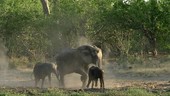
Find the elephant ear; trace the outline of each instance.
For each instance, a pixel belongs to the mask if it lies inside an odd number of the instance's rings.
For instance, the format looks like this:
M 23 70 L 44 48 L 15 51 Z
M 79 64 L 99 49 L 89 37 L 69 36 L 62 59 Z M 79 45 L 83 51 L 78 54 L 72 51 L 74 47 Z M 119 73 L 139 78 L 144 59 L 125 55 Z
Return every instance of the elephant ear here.
M 86 57 L 86 59 L 89 58 L 88 60 L 85 61 L 92 61 L 92 63 L 95 63 L 96 64 L 96 61 L 98 60 L 97 53 L 98 53 L 98 50 L 96 50 L 96 48 L 94 48 L 93 46 L 90 46 L 90 45 L 84 45 L 77 48 L 83 56 L 83 58 Z M 91 59 L 91 60 L 90 60 Z
M 86 46 L 81 46 L 77 48 L 79 52 L 85 55 L 86 56 L 90 55 L 90 52 L 88 47 Z

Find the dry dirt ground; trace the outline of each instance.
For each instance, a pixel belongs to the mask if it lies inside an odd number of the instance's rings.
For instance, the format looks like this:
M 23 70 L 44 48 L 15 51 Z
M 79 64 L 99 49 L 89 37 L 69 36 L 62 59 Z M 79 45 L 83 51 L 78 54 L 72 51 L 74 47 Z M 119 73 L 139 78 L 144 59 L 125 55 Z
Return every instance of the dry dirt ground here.
M 170 88 L 170 84 L 169 82 L 170 78 L 169 74 L 165 74 L 163 73 L 155 75 L 154 72 L 150 75 L 146 75 L 142 74 L 143 73 L 137 74 L 133 73 L 133 69 L 129 69 L 125 71 L 120 71 L 119 73 L 119 69 L 116 68 L 114 63 L 109 63 L 111 64 L 105 64 L 104 66 L 105 88 L 108 89 L 112 89 L 116 88 L 116 89 L 124 87 L 139 87 L 156 90 L 169 90 Z M 18 87 L 26 88 L 29 87 L 34 87 L 34 82 L 32 73 L 32 69 L 25 69 L 9 70 L 3 69 L 5 70 L 1 70 L 0 75 L 0 87 L 2 88 L 11 87 L 9 88 Z M 66 82 L 66 87 L 69 89 L 76 89 L 81 87 L 80 75 L 76 74 L 73 73 L 73 74 L 66 75 L 65 84 Z M 54 75 L 52 75 L 52 87 L 58 88 L 58 81 Z M 48 78 L 46 78 L 44 87 L 47 88 L 48 86 Z M 39 87 L 41 83 L 42 82 L 39 82 Z M 98 87 L 99 89 L 99 84 Z

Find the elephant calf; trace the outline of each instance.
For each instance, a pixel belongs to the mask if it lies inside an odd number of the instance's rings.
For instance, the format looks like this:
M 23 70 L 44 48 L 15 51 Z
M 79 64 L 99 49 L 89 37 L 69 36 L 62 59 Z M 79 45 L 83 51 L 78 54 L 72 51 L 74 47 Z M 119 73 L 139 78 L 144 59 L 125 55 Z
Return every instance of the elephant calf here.
M 104 73 L 103 70 L 96 66 L 93 66 L 89 68 L 89 73 L 88 74 L 89 78 L 87 86 L 88 89 L 89 85 L 91 82 L 92 80 L 92 87 L 93 89 L 94 82 L 95 80 L 95 85 L 97 88 L 97 82 L 99 78 L 100 80 L 100 88 L 104 89 L 104 75 L 103 77 Z
M 57 69 L 56 65 L 51 63 L 39 63 L 41 62 L 37 63 L 34 67 L 33 72 L 35 80 L 35 87 L 37 87 L 37 84 L 40 80 L 41 78 L 42 80 L 41 88 L 43 88 L 45 77 L 48 76 L 50 86 L 51 88 L 51 73 L 54 73 L 58 79 Z

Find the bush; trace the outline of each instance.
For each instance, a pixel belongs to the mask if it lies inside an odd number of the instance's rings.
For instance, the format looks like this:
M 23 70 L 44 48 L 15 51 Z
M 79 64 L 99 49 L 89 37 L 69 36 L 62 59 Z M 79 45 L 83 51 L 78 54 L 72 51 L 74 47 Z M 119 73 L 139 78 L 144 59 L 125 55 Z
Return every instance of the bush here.
M 18 57 L 18 58 L 16 57 L 12 57 L 9 62 L 9 68 L 14 69 L 12 68 L 16 68 L 20 66 L 21 67 L 26 67 L 29 63 L 29 62 L 28 58 L 23 56 L 24 57 Z
M 126 91 L 126 96 L 154 96 L 156 95 L 152 93 L 147 91 L 148 90 L 135 88 L 131 88 Z

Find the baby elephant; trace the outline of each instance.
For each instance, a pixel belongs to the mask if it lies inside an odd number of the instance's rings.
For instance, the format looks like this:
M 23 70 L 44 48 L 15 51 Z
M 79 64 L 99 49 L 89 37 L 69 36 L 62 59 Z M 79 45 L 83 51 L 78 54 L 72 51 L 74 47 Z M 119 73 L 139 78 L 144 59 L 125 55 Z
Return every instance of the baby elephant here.
M 89 78 L 87 86 L 88 89 L 89 85 L 91 82 L 92 80 L 92 87 L 93 89 L 94 82 L 95 80 L 95 85 L 97 88 L 97 82 L 99 77 L 100 81 L 100 88 L 104 89 L 104 75 L 103 77 L 104 73 L 103 70 L 96 66 L 93 66 L 89 68 L 89 73 L 88 74 Z
M 37 63 L 34 67 L 33 72 L 35 80 L 35 87 L 37 87 L 37 84 L 40 80 L 41 78 L 42 80 L 41 88 L 43 88 L 45 77 L 48 76 L 50 86 L 51 88 L 51 73 L 54 73 L 58 79 L 57 69 L 56 71 L 57 67 L 55 64 L 49 63 L 39 63 L 41 62 Z

